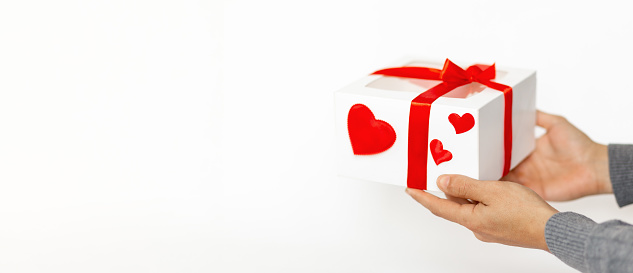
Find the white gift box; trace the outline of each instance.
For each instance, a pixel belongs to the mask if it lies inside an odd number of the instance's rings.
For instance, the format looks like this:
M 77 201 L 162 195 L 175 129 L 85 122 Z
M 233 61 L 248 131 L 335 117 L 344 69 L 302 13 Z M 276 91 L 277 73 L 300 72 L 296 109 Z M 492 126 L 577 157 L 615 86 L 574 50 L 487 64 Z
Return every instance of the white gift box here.
M 335 93 L 335 117 L 338 169 L 338 173 L 343 176 L 398 185 L 407 187 L 408 165 L 408 141 L 410 109 L 412 100 L 420 94 L 442 82 L 438 80 L 425 80 L 375 75 L 368 75 Z M 437 177 L 442 174 L 460 174 L 482 180 L 496 180 L 502 177 L 504 165 L 504 93 L 477 83 L 470 83 L 452 90 L 432 103 L 428 122 L 428 135 L 426 168 L 426 189 L 430 191 L 439 191 L 436 184 Z M 534 131 L 536 115 L 535 111 L 536 71 L 497 66 L 494 82 L 512 87 L 512 145 L 510 167 L 513 168 L 533 151 L 535 143 Z M 352 138 L 366 140 L 372 137 L 367 131 L 350 136 L 349 128 L 354 127 L 356 123 L 348 125 L 348 117 L 361 114 L 365 116 L 373 114 L 372 128 L 380 128 L 382 143 L 374 144 L 372 139 L 367 141 L 387 150 L 377 153 L 363 154 L 358 144 L 352 148 Z M 393 64 L 389 67 L 413 66 L 442 69 L 442 63 L 415 60 L 407 58 Z M 462 67 L 467 67 L 473 63 L 456 63 Z M 395 133 L 395 141 L 388 129 L 389 125 Z M 468 114 L 472 115 L 474 125 L 470 119 Z M 438 141 L 444 147 L 438 148 Z

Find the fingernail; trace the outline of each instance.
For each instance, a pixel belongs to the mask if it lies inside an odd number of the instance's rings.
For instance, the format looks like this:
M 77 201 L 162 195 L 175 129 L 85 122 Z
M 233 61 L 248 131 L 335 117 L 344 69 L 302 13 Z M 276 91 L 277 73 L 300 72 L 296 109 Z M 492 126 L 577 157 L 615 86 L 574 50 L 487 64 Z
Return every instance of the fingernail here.
M 438 178 L 438 184 L 439 188 L 443 190 L 447 189 L 449 183 L 450 177 L 447 175 L 443 175 Z

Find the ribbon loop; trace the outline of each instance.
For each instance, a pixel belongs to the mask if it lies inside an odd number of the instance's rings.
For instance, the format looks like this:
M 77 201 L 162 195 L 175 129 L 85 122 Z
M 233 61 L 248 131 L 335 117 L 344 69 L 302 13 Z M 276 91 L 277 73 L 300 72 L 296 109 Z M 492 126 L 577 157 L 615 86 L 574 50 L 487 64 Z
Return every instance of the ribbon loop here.
M 447 59 L 441 72 L 440 77 L 441 80 L 447 82 L 460 83 L 467 84 L 465 83 L 478 82 L 483 83 L 494 79 L 496 73 L 494 64 L 490 66 L 484 65 L 473 65 L 469 67 L 465 70 L 455 64 Z
M 444 64 L 442 71 L 440 75 L 440 79 L 445 82 L 456 83 L 460 83 L 465 84 L 470 82 L 471 76 L 463 69 L 447 59 Z

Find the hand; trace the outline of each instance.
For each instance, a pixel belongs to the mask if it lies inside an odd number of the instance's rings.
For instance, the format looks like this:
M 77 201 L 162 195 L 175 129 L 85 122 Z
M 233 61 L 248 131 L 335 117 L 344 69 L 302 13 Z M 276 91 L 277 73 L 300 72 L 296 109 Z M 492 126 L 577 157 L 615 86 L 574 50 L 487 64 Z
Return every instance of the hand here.
M 533 191 L 526 187 L 512 182 L 490 181 L 480 181 L 459 175 L 443 175 L 438 178 L 438 186 L 446 194 L 448 199 L 442 199 L 424 191 L 407 188 L 407 192 L 417 201 L 437 216 L 459 224 L 471 230 L 477 239 L 486 242 L 492 242 L 515 246 L 541 249 L 549 251 L 545 240 L 544 230 L 547 222 L 551 216 L 558 212 L 541 198 Z
M 607 146 L 595 143 L 586 135 L 562 117 L 548 114 L 537 111 L 537 125 L 546 129 L 547 133 L 537 140 L 535 151 L 506 176 L 502 180 L 517 182 L 532 189 L 546 200 L 557 201 L 565 201 L 579 198 L 588 195 L 613 192 L 608 171 L 608 153 Z

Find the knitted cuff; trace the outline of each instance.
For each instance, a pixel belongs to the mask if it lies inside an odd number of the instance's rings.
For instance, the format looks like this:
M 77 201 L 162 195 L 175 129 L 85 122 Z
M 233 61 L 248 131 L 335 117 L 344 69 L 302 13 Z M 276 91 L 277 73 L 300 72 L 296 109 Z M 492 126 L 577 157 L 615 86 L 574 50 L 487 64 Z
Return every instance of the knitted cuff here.
M 609 169 L 609 174 L 611 181 L 613 190 L 617 203 L 621 207 L 633 203 L 633 145 L 615 144 L 609 144 L 608 147 Z
M 582 215 L 571 212 L 561 212 L 552 216 L 546 224 L 545 231 L 545 239 L 550 252 L 562 261 L 572 267 L 582 272 L 587 272 L 587 266 L 585 254 L 585 246 L 589 235 L 592 230 L 597 224 L 592 220 Z

